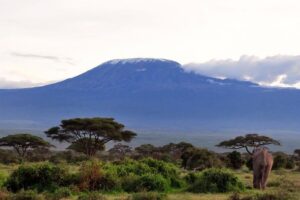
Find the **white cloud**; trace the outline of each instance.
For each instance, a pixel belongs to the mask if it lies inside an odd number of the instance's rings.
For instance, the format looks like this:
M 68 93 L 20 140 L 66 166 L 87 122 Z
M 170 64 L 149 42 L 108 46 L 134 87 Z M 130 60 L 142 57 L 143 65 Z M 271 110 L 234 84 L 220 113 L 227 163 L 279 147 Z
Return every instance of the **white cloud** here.
M 29 81 L 13 81 L 7 80 L 3 78 L 0 77 L 0 88 L 4 89 L 21 88 L 27 88 L 39 86 L 44 84 L 42 83 L 33 83 Z
M 250 81 L 258 83 L 262 85 L 268 86 L 281 87 L 295 87 L 300 88 L 300 56 L 279 56 L 268 57 L 263 59 L 257 57 L 249 56 L 243 56 L 238 60 L 214 60 L 204 63 L 200 63 L 198 64 L 194 63 L 188 64 L 184 66 L 186 70 L 215 77 L 225 77 L 230 78 Z

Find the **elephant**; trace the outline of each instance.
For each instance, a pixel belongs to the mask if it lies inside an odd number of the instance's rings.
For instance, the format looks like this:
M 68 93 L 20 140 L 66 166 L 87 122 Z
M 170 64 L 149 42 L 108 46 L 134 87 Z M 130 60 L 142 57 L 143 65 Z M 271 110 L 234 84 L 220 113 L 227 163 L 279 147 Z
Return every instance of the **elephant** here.
M 262 189 L 264 190 L 266 188 L 267 180 L 272 168 L 273 162 L 273 158 L 271 153 L 269 153 L 267 148 L 265 147 L 263 148 L 256 148 L 253 152 L 252 158 L 253 162 L 253 187 L 257 189 Z

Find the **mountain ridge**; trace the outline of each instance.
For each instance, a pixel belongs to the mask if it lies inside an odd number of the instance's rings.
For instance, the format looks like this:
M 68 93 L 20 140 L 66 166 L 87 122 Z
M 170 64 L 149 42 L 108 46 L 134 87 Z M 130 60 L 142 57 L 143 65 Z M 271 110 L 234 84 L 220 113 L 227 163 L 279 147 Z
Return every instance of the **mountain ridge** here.
M 108 61 L 78 76 L 56 83 L 36 88 L 12 90 L 0 90 L 0 109 L 2 113 L 0 121 L 14 120 L 36 122 L 44 125 L 57 123 L 62 119 L 75 117 L 104 116 L 114 117 L 128 125 L 135 128 L 148 127 L 179 129 L 185 127 L 192 130 L 209 129 L 256 129 L 260 128 L 273 129 L 287 129 L 298 130 L 300 118 L 298 110 L 300 103 L 300 90 L 294 90 L 262 87 L 257 84 L 249 82 L 230 79 L 220 79 L 185 71 L 179 63 L 165 59 L 140 58 L 136 59 L 120 59 Z
M 72 78 L 67 79 L 63 81 L 49 85 L 50 87 L 54 85 L 57 86 L 72 81 L 82 81 L 80 79 L 85 79 L 89 78 L 94 79 L 94 78 L 105 79 L 107 75 L 112 76 L 113 73 L 121 73 L 118 75 L 127 75 L 134 76 L 135 79 L 137 79 L 137 76 L 141 76 L 147 71 L 151 71 L 147 75 L 154 73 L 167 72 L 163 70 L 168 71 L 163 78 L 165 78 L 164 82 L 165 81 L 172 77 L 172 72 L 183 75 L 189 74 L 191 76 L 188 78 L 196 78 L 200 79 L 201 77 L 207 81 L 212 84 L 228 85 L 231 82 L 237 82 L 245 84 L 253 85 L 254 86 L 258 86 L 257 84 L 247 81 L 243 81 L 231 79 L 222 79 L 201 75 L 191 71 L 187 71 L 177 62 L 170 60 L 165 59 L 143 58 L 134 58 L 130 59 L 117 59 L 108 61 L 92 69 L 91 69 L 84 73 Z M 149 77 L 143 77 L 144 81 Z M 184 81 L 186 82 L 189 80 L 185 79 Z M 125 82 L 124 85 L 129 83 Z M 154 79 L 150 81 L 155 81 Z M 75 85 L 70 85 L 73 87 Z

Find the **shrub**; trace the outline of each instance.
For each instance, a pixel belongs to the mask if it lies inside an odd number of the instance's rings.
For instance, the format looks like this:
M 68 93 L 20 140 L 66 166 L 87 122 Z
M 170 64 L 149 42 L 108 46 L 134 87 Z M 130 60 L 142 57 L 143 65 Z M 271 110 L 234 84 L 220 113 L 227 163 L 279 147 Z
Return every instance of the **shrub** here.
M 164 200 L 166 199 L 166 195 L 164 194 L 162 194 L 154 192 L 145 192 L 141 193 L 137 193 L 132 195 L 132 200 Z
M 212 168 L 204 171 L 198 177 L 196 181 L 192 185 L 189 189 L 189 191 L 197 193 L 221 193 L 233 191 L 240 191 L 245 189 L 244 185 L 240 182 L 236 176 L 229 171 L 224 169 L 218 169 Z
M 296 167 L 296 163 L 294 159 L 293 158 L 289 158 L 287 161 L 285 168 L 288 169 L 294 169 Z
M 78 198 L 78 200 L 107 200 L 107 198 L 101 194 L 100 193 L 93 192 L 89 193 L 81 194 Z
M 102 170 L 101 163 L 96 161 L 89 161 L 91 162 L 87 162 L 82 165 L 79 171 L 79 188 L 83 190 L 93 190 L 91 191 L 100 190 L 106 191 L 117 190 L 119 187 L 119 178 L 112 173 L 106 172 Z
M 176 188 L 181 188 L 184 184 L 182 180 L 180 178 L 180 170 L 174 164 L 165 162 L 163 161 L 152 159 L 144 159 L 140 161 L 144 163 L 147 165 L 153 170 L 154 174 L 159 174 L 163 176 L 166 179 L 170 181 L 170 186 Z
M 118 177 L 122 179 L 132 178 L 132 176 L 140 176 L 152 174 L 156 175 L 157 174 L 161 175 L 163 178 L 167 180 L 171 187 L 178 188 L 182 187 L 184 184 L 182 180 L 180 178 L 180 171 L 178 167 L 171 163 L 167 163 L 163 161 L 156 160 L 151 158 L 148 158 L 137 161 L 129 159 L 125 159 L 124 161 L 112 164 L 106 164 L 104 167 L 105 171 L 110 173 L 113 176 Z
M 172 188 L 182 188 L 186 183 L 180 176 L 180 172 L 179 168 L 172 164 L 156 160 L 150 158 L 146 158 L 138 161 L 129 159 L 126 159 L 122 161 L 111 163 L 102 163 L 94 161 L 85 162 L 81 167 L 77 175 L 78 181 L 77 186 L 82 190 L 97 191 L 95 190 L 104 191 L 113 191 L 117 192 L 124 191 L 130 192 L 151 191 L 166 191 Z
M 32 190 L 23 191 L 23 190 L 19 192 L 18 193 L 11 196 L 10 199 L 13 200 L 44 200 L 44 198 L 36 192 Z
M 239 169 L 243 166 L 244 162 L 242 158 L 242 157 L 241 153 L 237 152 L 238 151 L 234 151 L 232 152 L 227 155 L 228 163 L 228 167 L 235 169 Z
M 197 181 L 195 180 L 198 180 L 202 173 L 200 172 L 198 172 L 194 173 L 196 172 L 193 172 L 189 173 L 189 174 L 185 176 L 185 179 L 188 184 L 193 184 Z
M 101 169 L 100 163 L 96 161 L 90 161 L 92 162 L 87 162 L 83 164 L 79 170 L 79 178 L 80 180 L 79 187 L 84 190 L 98 190 L 100 186 L 102 178 L 103 178 L 103 173 Z
M 288 159 L 286 155 L 282 153 L 280 153 L 275 156 L 273 165 L 273 169 L 277 169 L 284 168 L 286 167 L 287 161 Z
M 222 166 L 222 163 L 220 159 L 217 154 L 213 152 L 206 149 L 189 148 L 189 149 L 182 154 L 182 167 L 186 168 L 184 169 L 197 170 L 203 170 L 207 168 L 220 167 Z
M 163 192 L 168 190 L 170 185 L 166 179 L 161 175 L 157 174 L 147 174 L 138 177 L 134 177 L 130 180 L 126 179 L 125 180 L 129 182 L 124 182 L 123 186 L 125 191 L 130 192 L 152 191 L 158 191 Z
M 118 191 L 122 190 L 121 186 L 121 182 L 120 179 L 113 174 L 110 174 L 105 172 L 105 173 L 101 181 L 100 189 L 104 191 L 110 191 L 115 190 L 113 191 Z
M 5 183 L 8 190 L 15 192 L 23 189 L 27 190 L 28 189 L 37 189 L 38 191 L 49 190 L 53 190 L 59 186 L 63 183 L 67 173 L 66 169 L 62 167 L 53 165 L 48 163 L 44 163 L 42 164 L 26 165 L 22 165 L 11 174 Z
M 295 158 L 286 154 L 281 152 L 277 152 L 275 155 L 274 160 L 273 169 L 278 169 L 282 168 L 287 169 L 294 169 L 296 165 L 294 158 L 295 160 Z
M 246 167 L 247 166 L 249 170 L 253 170 L 253 162 L 252 158 L 249 158 L 246 163 Z

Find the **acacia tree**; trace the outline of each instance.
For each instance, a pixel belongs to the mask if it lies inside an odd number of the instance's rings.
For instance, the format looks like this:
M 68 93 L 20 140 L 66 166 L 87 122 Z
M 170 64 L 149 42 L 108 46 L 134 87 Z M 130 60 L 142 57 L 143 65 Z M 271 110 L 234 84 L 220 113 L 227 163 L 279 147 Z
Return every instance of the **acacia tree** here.
M 33 150 L 39 148 L 46 148 L 55 147 L 40 137 L 26 133 L 22 133 L 18 134 L 10 135 L 0 138 L 0 146 L 13 148 L 22 159 L 25 157 L 26 157 L 27 153 L 29 150 Z
M 182 154 L 186 151 L 191 148 L 195 148 L 194 147 L 192 144 L 185 142 L 182 142 L 178 143 L 170 143 L 161 147 L 161 151 L 164 152 L 168 153 L 174 156 L 175 157 L 180 158 Z
M 274 139 L 267 136 L 261 135 L 255 133 L 253 134 L 247 134 L 244 136 L 239 136 L 233 139 L 225 141 L 222 142 L 215 146 L 220 147 L 222 147 L 232 149 L 240 149 L 244 148 L 251 156 L 252 154 L 253 153 L 249 150 L 252 148 L 255 149 L 261 146 L 272 145 L 281 145 L 279 141 L 275 140 Z
M 113 141 L 123 141 L 128 142 L 137 135 L 135 133 L 128 130 L 124 130 L 125 126 L 117 122 L 112 118 L 73 118 L 75 119 L 62 120 L 60 126 L 50 128 L 49 130 L 45 132 L 46 135 L 54 140 L 71 143 L 68 149 L 72 149 L 76 151 L 82 152 L 89 156 L 95 155 L 97 151 L 100 151 L 104 149 L 106 143 Z

